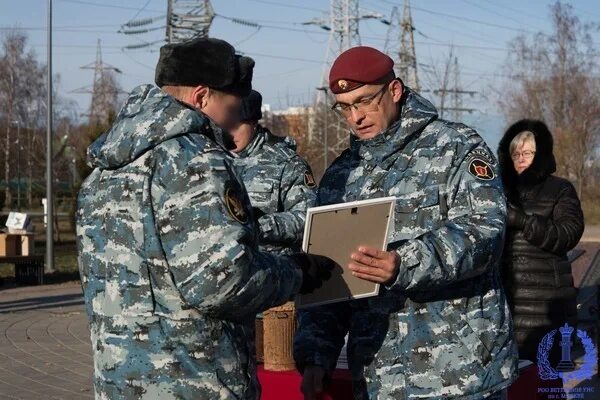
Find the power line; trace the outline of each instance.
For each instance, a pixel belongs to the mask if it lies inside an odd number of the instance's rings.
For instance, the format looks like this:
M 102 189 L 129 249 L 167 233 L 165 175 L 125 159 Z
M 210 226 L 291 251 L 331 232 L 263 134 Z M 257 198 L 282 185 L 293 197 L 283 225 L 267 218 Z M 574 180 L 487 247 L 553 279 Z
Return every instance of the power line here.
M 109 4 L 98 3 L 89 1 L 79 0 L 58 0 L 58 1 L 76 4 L 96 6 L 96 7 L 111 8 L 118 9 L 131 10 L 138 11 L 140 8 L 134 7 L 117 5 Z M 164 11 L 155 10 L 147 9 L 144 11 L 149 12 L 164 13 Z
M 97 48 L 97 46 L 91 45 L 66 45 L 54 44 L 53 43 L 52 48 Z M 101 46 L 104 48 L 108 48 L 121 49 L 122 47 L 123 46 L 110 45 L 106 46 L 106 45 Z M 45 44 L 32 44 L 29 46 L 34 47 L 47 47 L 47 45 Z
M 123 52 L 123 54 L 127 56 L 130 60 L 139 65 L 147 69 L 154 71 L 155 69 L 155 67 L 150 66 L 135 59 L 130 53 L 131 52 Z
M 221 18 L 229 21 L 233 23 L 255 27 L 259 27 L 267 29 L 271 29 L 289 32 L 296 32 L 307 33 L 307 29 L 300 29 L 263 24 L 259 24 L 256 20 L 243 19 L 227 16 L 220 14 L 215 14 L 215 18 Z M 452 46 L 459 48 L 476 49 L 482 50 L 501 51 L 505 52 L 510 50 L 509 48 L 501 47 L 466 45 L 458 45 L 445 42 L 435 43 L 420 41 L 415 41 L 416 44 L 451 47 Z M 386 38 L 377 36 L 367 36 L 361 35 L 361 38 L 383 42 L 385 42 Z M 312 34 L 329 35 L 328 31 L 323 28 L 322 32 L 318 30 L 308 31 Z
M 134 16 L 130 18 L 130 21 L 135 19 L 136 18 L 140 15 L 140 13 L 144 11 L 151 1 L 152 0 L 147 0 L 145 4 L 138 10 Z
M 246 42 L 252 38 L 257 34 L 258 34 L 261 28 L 259 27 L 257 27 L 257 29 L 245 38 L 235 43 L 234 42 L 234 47 L 236 47 L 240 45 L 241 44 Z
M 100 25 L 83 25 L 61 26 L 53 26 L 53 31 L 57 29 L 66 29 L 87 28 L 97 28 L 112 27 L 116 27 L 121 26 L 116 24 L 102 24 Z M 0 26 L 0 29 L 12 29 L 17 30 L 21 29 L 26 30 L 30 29 L 41 30 L 39 29 L 47 30 L 47 27 L 43 26 L 28 27 L 12 26 Z
M 547 21 L 547 19 L 543 18 L 538 15 L 527 12 L 523 10 L 516 9 L 509 6 L 504 2 L 500 5 L 501 4 L 497 4 L 496 0 L 485 0 L 488 4 L 493 6 L 502 10 L 510 10 L 518 14 L 523 15 L 527 15 L 528 17 L 540 20 Z
M 277 76 L 283 76 L 301 72 L 309 70 L 313 70 L 317 68 L 315 67 L 309 67 L 311 68 L 304 67 L 300 67 L 302 68 L 297 68 L 290 71 L 288 71 L 277 73 L 264 74 L 260 75 L 253 76 L 253 79 L 257 79 L 269 78 Z
M 496 16 L 501 16 L 505 18 L 509 19 L 515 22 L 520 25 L 527 25 L 531 27 L 531 23 L 525 23 L 514 18 L 504 13 L 492 10 L 475 2 L 471 2 L 470 0 L 461 0 L 461 1 L 470 6 L 478 8 L 492 14 Z M 541 28 L 533 26 L 533 28 L 543 31 Z
M 477 24 L 481 25 L 494 27 L 513 31 L 522 32 L 537 33 L 527 29 L 517 28 L 509 26 L 494 23 L 490 22 L 486 22 L 465 17 L 451 14 L 444 13 L 436 11 L 413 6 L 412 9 L 435 15 L 466 21 Z M 386 3 L 395 5 L 398 3 L 386 0 L 381 0 Z
M 496 38 L 492 35 L 486 35 L 481 32 L 478 32 L 477 35 L 458 30 L 456 28 L 465 26 L 460 23 L 455 23 L 451 29 L 446 26 L 435 24 L 427 21 L 426 27 L 435 27 L 440 29 L 444 32 L 449 32 L 472 39 L 483 42 L 487 44 L 497 44 L 497 42 L 493 43 Z M 422 30 L 416 28 L 416 32 L 422 36 L 428 39 L 437 40 L 427 36 Z M 467 28 L 467 32 L 472 32 L 472 29 Z
M 112 30 L 108 31 L 99 30 L 95 30 L 85 29 L 89 27 L 68 27 L 62 28 L 58 27 L 53 29 L 53 31 L 64 32 L 71 32 L 92 33 L 106 33 L 111 34 L 118 33 Z M 12 30 L 19 31 L 19 30 L 26 31 L 45 31 L 48 29 L 44 27 L 12 27 L 0 26 L 0 31 L 14 31 Z
M 311 11 L 315 11 L 323 13 L 327 13 L 327 10 L 313 8 L 309 7 L 293 5 L 288 4 L 284 4 L 277 2 L 273 1 L 261 0 L 249 0 L 254 2 L 261 3 L 269 5 L 273 5 L 281 7 L 299 9 Z
M 451 43 L 441 42 L 438 43 L 421 41 L 415 41 L 415 44 L 431 46 L 454 47 L 458 48 L 473 49 L 489 51 L 500 51 L 505 52 L 511 50 L 507 48 L 483 46 L 459 45 Z M 53 48 L 97 48 L 93 45 L 73 44 L 67 44 L 63 45 L 59 44 L 53 44 Z M 123 45 L 104 45 L 101 47 L 105 48 L 122 49 Z M 378 40 L 384 42 L 386 38 L 380 37 L 374 37 L 362 36 L 362 38 Z M 46 47 L 46 44 L 31 44 L 32 47 Z M 292 57 L 282 57 L 280 58 L 287 58 L 291 60 L 296 59 Z M 317 31 L 310 33 L 319 33 Z M 310 60 L 311 62 L 316 60 Z M 302 32 L 306 32 L 301 30 L 300 30 Z
M 270 58 L 277 59 L 296 61 L 311 63 L 315 63 L 322 64 L 322 60 L 310 59 L 295 57 L 291 57 L 275 55 L 261 53 L 251 52 L 239 51 L 240 54 L 244 55 L 257 56 Z
M 226 16 L 221 14 L 215 13 L 215 18 L 221 18 L 228 21 L 239 25 L 243 25 L 255 28 L 257 27 L 277 30 L 289 32 L 297 32 L 306 33 L 306 29 L 298 28 L 294 28 L 279 26 L 269 25 L 261 23 L 257 20 L 251 20 L 243 18 L 234 17 Z M 324 35 L 328 35 L 328 32 L 320 31 L 311 31 L 311 33 L 319 34 Z M 302 23 L 291 22 L 290 25 L 296 25 L 300 26 Z

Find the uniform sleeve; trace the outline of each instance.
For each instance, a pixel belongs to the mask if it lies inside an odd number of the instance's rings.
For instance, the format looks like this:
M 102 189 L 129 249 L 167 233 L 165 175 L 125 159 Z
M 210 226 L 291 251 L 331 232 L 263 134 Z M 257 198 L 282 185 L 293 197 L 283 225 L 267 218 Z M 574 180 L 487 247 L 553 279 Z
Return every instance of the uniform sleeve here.
M 202 153 L 189 160 L 174 153 L 159 162 L 160 166 L 153 179 L 151 191 L 157 229 L 172 278 L 184 301 L 189 305 L 215 318 L 237 320 L 252 317 L 257 313 L 288 301 L 299 289 L 302 278 L 301 271 L 289 257 L 271 255 L 257 251 L 254 228 L 248 216 L 248 200 L 242 185 L 236 184 L 237 178 L 221 156 L 210 158 L 210 154 Z
M 313 307 L 298 312 L 298 327 L 294 341 L 294 359 L 301 374 L 306 366 L 322 366 L 329 375 L 335 368 L 341 350 L 344 344 L 346 335 L 349 329 L 351 309 L 349 301 Z
M 309 166 L 306 162 L 299 157 L 295 157 L 288 162 L 283 171 L 279 191 L 280 193 L 279 200 L 282 205 L 283 211 L 269 214 L 262 216 L 259 220 L 261 242 L 283 244 L 300 244 L 303 236 L 306 210 L 314 205 L 316 196 L 316 185 Z
M 579 241 L 584 231 L 584 218 L 579 199 L 574 187 L 568 182 L 560 192 L 551 218 L 546 218 L 539 215 L 533 215 L 529 216 L 525 225 L 523 232 L 525 239 L 534 245 L 546 251 L 558 254 L 563 254 L 575 247 Z
M 446 216 L 442 216 L 440 226 L 416 238 L 391 244 L 390 248 L 396 249 L 401 259 L 396 280 L 387 287 L 406 291 L 437 289 L 484 273 L 495 267 L 501 255 L 506 217 L 506 204 L 495 160 L 481 139 L 472 138 L 470 142 L 458 146 L 445 191 L 447 199 L 441 199 L 440 209 L 447 207 Z

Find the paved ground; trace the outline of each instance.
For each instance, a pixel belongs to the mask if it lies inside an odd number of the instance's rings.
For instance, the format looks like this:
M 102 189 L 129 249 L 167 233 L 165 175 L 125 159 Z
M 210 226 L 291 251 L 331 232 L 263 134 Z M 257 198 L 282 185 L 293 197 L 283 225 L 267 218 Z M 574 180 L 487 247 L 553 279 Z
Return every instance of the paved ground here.
M 18 399 L 29 400 L 52 399 L 93 399 L 91 387 L 92 365 L 91 347 L 86 317 L 84 313 L 80 286 L 78 282 L 71 283 L 15 288 L 0 287 L 0 399 Z M 600 243 L 583 243 L 578 247 L 587 251 L 573 263 L 573 273 L 577 287 L 600 247 Z
M 83 309 L 80 283 L 74 283 L 9 289 L 0 291 L 0 399 L 62 399 L 69 400 L 94 398 L 91 388 L 92 364 L 91 348 L 87 323 Z

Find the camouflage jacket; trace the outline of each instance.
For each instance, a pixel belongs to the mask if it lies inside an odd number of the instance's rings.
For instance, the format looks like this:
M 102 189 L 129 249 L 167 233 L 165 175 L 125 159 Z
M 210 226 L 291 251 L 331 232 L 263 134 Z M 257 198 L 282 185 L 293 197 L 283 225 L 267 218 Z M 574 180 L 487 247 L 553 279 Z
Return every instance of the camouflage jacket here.
M 292 138 L 284 138 L 275 136 L 265 128 L 258 126 L 255 136 L 245 149 L 240 152 L 234 160 L 234 165 L 245 186 L 253 206 L 265 214 L 258 219 L 261 245 L 263 249 L 290 252 L 300 251 L 302 242 L 306 210 L 314 205 L 316 197 L 316 185 L 310 167 L 295 151 L 295 143 Z
M 260 390 L 255 374 L 253 320 L 256 313 L 287 301 L 301 287 L 301 272 L 289 258 L 257 251 L 258 233 L 251 217 L 249 200 L 230 163 L 230 155 L 223 149 L 224 133 L 205 116 L 185 106 L 156 87 L 145 85 L 135 89 L 120 112 L 113 127 L 90 147 L 88 155 L 93 171 L 83 184 L 78 197 L 77 230 L 79 265 L 94 352 L 94 380 L 96 399 L 258 399 Z
M 375 138 L 362 142 L 352 138 L 350 148 L 342 153 L 327 170 L 319 186 L 318 201 L 321 205 L 395 195 L 395 230 L 390 237 L 389 251 L 397 251 L 401 260 L 396 280 L 382 288 L 378 297 L 317 307 L 300 313 L 294 352 L 298 365 L 322 365 L 328 371 L 332 370 L 348 333 L 347 357 L 353 377 L 355 398 L 389 400 L 428 398 L 480 399 L 509 385 L 517 372 L 517 353 L 512 337 L 512 326 L 504 292 L 499 279 L 499 263 L 503 242 L 506 209 L 496 160 L 479 135 L 466 126 L 437 119 L 436 110 L 427 100 L 409 91 L 402 107 L 400 119 Z

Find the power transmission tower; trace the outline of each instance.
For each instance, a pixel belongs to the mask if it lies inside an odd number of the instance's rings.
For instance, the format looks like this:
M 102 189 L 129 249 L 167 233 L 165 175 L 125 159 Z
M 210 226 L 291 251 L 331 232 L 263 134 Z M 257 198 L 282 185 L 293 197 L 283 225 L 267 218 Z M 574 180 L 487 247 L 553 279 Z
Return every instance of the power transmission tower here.
M 124 47 L 123 50 L 135 50 L 155 46 L 164 42 L 171 43 L 177 43 L 198 37 L 208 37 L 209 30 L 215 15 L 212 5 L 210 0 L 168 0 L 166 17 L 165 15 L 152 18 L 146 18 L 131 20 L 121 26 L 118 32 L 127 35 L 141 35 L 165 29 L 165 40 L 159 40 L 149 41 L 141 39 L 141 43 L 132 44 Z M 158 25 L 155 24 L 162 21 L 164 24 Z
M 465 112 L 471 113 L 475 111 L 475 109 L 463 107 L 462 95 L 468 95 L 472 97 L 478 92 L 474 91 L 470 91 L 461 89 L 460 74 L 459 66 L 457 56 L 454 57 L 453 72 L 454 82 L 454 86 L 451 91 L 451 102 L 452 106 L 449 111 L 452 111 L 452 117 L 454 121 L 458 121 L 460 118 L 462 113 Z
M 320 83 L 315 97 L 314 110 L 309 126 L 308 139 L 311 147 L 323 146 L 322 158 L 324 167 L 328 166 L 328 152 L 339 153 L 348 146 L 348 130 L 335 118 L 331 118 L 333 121 L 326 117 L 326 113 L 329 113 L 328 78 L 330 69 L 334 61 L 341 53 L 350 48 L 361 44 L 359 29 L 359 20 L 372 19 L 383 19 L 381 14 L 370 12 L 360 13 L 358 0 L 331 0 L 328 19 L 314 19 L 303 24 L 308 25 L 316 25 L 330 32 Z M 324 118 L 324 122 L 319 120 Z
M 406 85 L 418 92 L 421 90 L 420 83 L 418 77 L 416 52 L 414 40 L 414 27 L 410 9 L 410 4 L 409 0 L 405 0 L 402 17 L 396 6 L 393 7 L 390 18 L 384 48 L 384 52 L 390 55 L 394 61 L 396 75 L 403 80 Z
M 392 9 L 389 20 L 385 22 L 388 26 L 386 34 L 386 38 L 383 51 L 391 57 L 394 61 L 396 73 L 398 73 L 399 66 L 400 62 L 399 57 L 400 53 L 399 53 L 401 34 L 402 36 L 401 27 L 401 17 L 398 10 L 398 6 L 393 6 Z
M 302 24 L 307 25 L 316 25 L 330 32 L 328 42 L 320 83 L 319 87 L 327 87 L 329 70 L 336 57 L 344 51 L 352 47 L 360 45 L 361 41 L 359 31 L 359 21 L 369 19 L 383 19 L 383 15 L 372 12 L 359 12 L 359 0 L 331 0 L 330 5 L 330 11 L 328 19 L 316 18 Z M 324 92 L 319 90 L 317 93 L 317 102 L 324 102 L 326 96 Z
M 416 52 L 413 33 L 415 29 L 413 23 L 410 7 L 410 0 L 404 0 L 404 3 L 402 19 L 400 23 L 400 50 L 398 56 L 398 63 L 397 74 L 407 85 L 416 91 L 420 91 L 420 87 L 417 70 L 417 63 Z
M 167 9 L 166 41 L 169 43 L 176 43 L 199 37 L 208 37 L 208 32 L 215 15 L 210 0 L 168 0 Z
M 91 124 L 98 123 L 106 123 L 114 112 L 118 106 L 118 96 L 121 91 L 113 73 L 121 73 L 120 69 L 103 62 L 102 58 L 101 41 L 99 38 L 97 44 L 97 52 L 95 62 L 79 67 L 82 69 L 94 69 L 94 78 L 92 86 L 78 89 L 73 91 L 75 93 L 91 93 L 92 97 L 89 114 L 89 120 Z
M 445 65 L 443 75 L 440 77 L 437 71 L 434 71 L 438 81 L 439 89 L 433 90 L 433 94 L 438 95 L 440 100 L 438 108 L 440 114 L 440 118 L 444 118 L 448 111 L 452 113 L 450 117 L 455 121 L 459 120 L 463 112 L 473 113 L 477 109 L 463 107 L 462 95 L 468 95 L 472 97 L 479 92 L 475 91 L 465 90 L 461 88 L 460 75 L 460 71 L 458 59 L 453 53 L 453 48 L 451 48 L 447 61 Z

